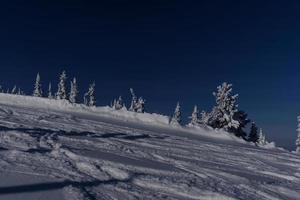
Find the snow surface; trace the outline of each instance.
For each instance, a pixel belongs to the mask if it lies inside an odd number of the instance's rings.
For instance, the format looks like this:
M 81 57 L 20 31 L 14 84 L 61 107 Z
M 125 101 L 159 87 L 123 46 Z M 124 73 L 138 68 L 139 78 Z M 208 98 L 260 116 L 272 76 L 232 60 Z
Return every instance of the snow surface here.
M 96 199 L 199 199 L 207 200 L 214 199 L 245 199 L 249 200 L 266 199 L 300 199 L 300 155 L 273 147 L 261 148 L 234 138 L 227 133 L 200 128 L 181 128 L 168 126 L 168 117 L 155 114 L 141 114 L 124 111 L 116 111 L 107 107 L 89 108 L 79 105 L 74 106 L 64 101 L 49 100 L 42 98 L 0 94 L 0 199 L 65 199 L 69 200 Z

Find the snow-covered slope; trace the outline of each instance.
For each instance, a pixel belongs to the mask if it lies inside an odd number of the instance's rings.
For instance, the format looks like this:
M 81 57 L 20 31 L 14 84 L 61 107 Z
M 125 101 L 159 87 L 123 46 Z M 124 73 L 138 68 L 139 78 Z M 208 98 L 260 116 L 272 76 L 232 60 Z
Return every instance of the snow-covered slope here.
M 228 134 L 200 129 L 173 128 L 168 126 L 164 116 L 156 115 L 131 113 L 124 111 L 119 112 L 110 110 L 106 108 L 95 108 L 91 110 L 81 106 L 71 106 L 65 102 L 51 101 L 46 99 L 0 94 L 0 199 L 68 199 L 72 200 L 81 199 L 224 199 L 300 199 L 300 156 L 280 149 L 264 149 L 233 139 Z

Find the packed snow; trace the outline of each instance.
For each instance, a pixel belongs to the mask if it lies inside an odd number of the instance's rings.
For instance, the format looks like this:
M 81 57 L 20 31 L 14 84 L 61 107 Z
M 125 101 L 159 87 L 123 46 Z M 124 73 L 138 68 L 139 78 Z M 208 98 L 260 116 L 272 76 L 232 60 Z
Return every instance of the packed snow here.
M 0 95 L 0 199 L 52 199 L 80 200 L 109 199 L 200 199 L 206 200 L 215 199 L 245 199 L 249 200 L 266 199 L 300 199 L 300 155 L 278 148 L 271 144 L 263 148 L 239 139 L 226 132 L 197 127 L 176 127 L 169 125 L 169 118 L 165 116 L 154 114 L 130 112 L 124 109 L 118 110 L 107 107 L 88 107 L 81 105 L 73 105 L 64 100 L 54 100 L 43 98 L 4 94 Z

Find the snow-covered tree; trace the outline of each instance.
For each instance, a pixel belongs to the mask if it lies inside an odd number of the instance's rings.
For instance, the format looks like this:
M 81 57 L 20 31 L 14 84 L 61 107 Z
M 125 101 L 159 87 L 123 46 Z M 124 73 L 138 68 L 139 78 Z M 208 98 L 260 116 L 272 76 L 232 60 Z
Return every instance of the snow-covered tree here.
M 42 95 L 42 90 L 40 81 L 40 77 L 39 72 L 36 77 L 36 79 L 34 87 L 33 96 L 37 97 L 41 97 Z
M 70 84 L 71 84 L 71 88 L 69 97 L 69 101 L 74 104 L 77 102 L 77 96 L 78 92 L 76 78 L 74 77 Z
M 141 96 L 138 100 L 136 107 L 137 112 L 136 110 L 136 112 L 143 113 L 145 112 L 145 101 Z
M 135 94 L 133 89 L 131 87 L 130 90 L 132 98 L 131 103 L 129 110 L 130 111 L 137 112 L 137 108 L 138 100 L 136 95 Z
M 231 128 L 238 128 L 239 126 L 239 122 L 235 120 L 234 121 L 234 116 L 237 111 L 238 111 L 237 106 L 238 108 L 237 101 L 238 95 L 232 95 L 232 84 L 227 84 L 225 81 L 223 84 L 217 87 L 217 92 L 212 93 L 216 99 L 216 105 L 213 109 L 211 113 L 210 112 L 211 117 L 208 124 L 214 128 L 225 128 L 223 129 L 228 130 Z
M 255 123 L 253 122 L 252 121 L 250 132 L 248 138 L 248 140 L 252 142 L 257 143 L 259 139 L 258 130 L 258 129 Z
M 90 107 L 94 107 L 96 104 L 95 95 L 94 97 L 95 93 L 94 95 L 95 91 L 95 83 L 93 83 L 91 84 L 90 85 L 88 90 L 89 91 L 84 94 L 84 104 Z
M 195 125 L 193 126 L 198 125 L 199 125 L 200 120 L 199 119 L 199 112 L 197 107 L 195 104 L 191 117 L 190 115 L 191 120 L 190 125 Z
M 11 93 L 12 94 L 17 94 L 17 86 L 15 85 L 12 90 Z
M 122 109 L 124 105 L 123 104 L 123 100 L 121 96 L 119 96 L 118 100 L 114 99 L 112 107 L 117 110 L 118 110 Z
M 261 145 L 266 145 L 267 144 L 266 137 L 262 130 L 263 129 L 260 129 L 259 136 L 257 143 Z
M 48 86 L 48 97 L 49 99 L 53 99 L 52 90 L 52 88 L 51 81 Z
M 56 99 L 60 100 L 65 99 L 67 98 L 66 93 L 65 82 L 67 78 L 66 73 L 67 72 L 63 71 L 59 78 L 58 89 L 57 93 L 56 94 Z
M 171 120 L 171 124 L 176 125 L 180 125 L 182 120 L 181 115 L 181 108 L 179 102 L 178 102 L 175 109 L 173 116 Z
M 209 114 L 212 114 L 205 111 L 202 111 L 200 114 L 200 116 L 199 123 L 205 126 L 209 126 L 209 120 L 211 119 L 211 115 Z

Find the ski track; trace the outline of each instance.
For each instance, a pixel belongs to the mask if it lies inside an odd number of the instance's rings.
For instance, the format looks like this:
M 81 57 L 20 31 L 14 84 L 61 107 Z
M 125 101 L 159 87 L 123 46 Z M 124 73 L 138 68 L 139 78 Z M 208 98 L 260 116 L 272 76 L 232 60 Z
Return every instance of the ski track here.
M 169 131 L 148 128 L 144 129 L 131 123 L 126 127 L 116 123 L 99 120 L 95 117 L 88 118 L 84 115 L 45 110 L 39 110 L 1 105 L 0 110 L 0 173 L 26 174 L 35 177 L 48 177 L 57 181 L 56 188 L 61 190 L 65 199 L 76 200 L 91 199 L 198 199 L 202 200 L 217 199 L 245 199 L 249 200 L 266 199 L 300 199 L 300 156 L 283 150 L 275 149 L 263 149 L 247 144 L 242 144 L 234 141 L 209 139 L 190 135 L 179 131 L 174 135 Z

